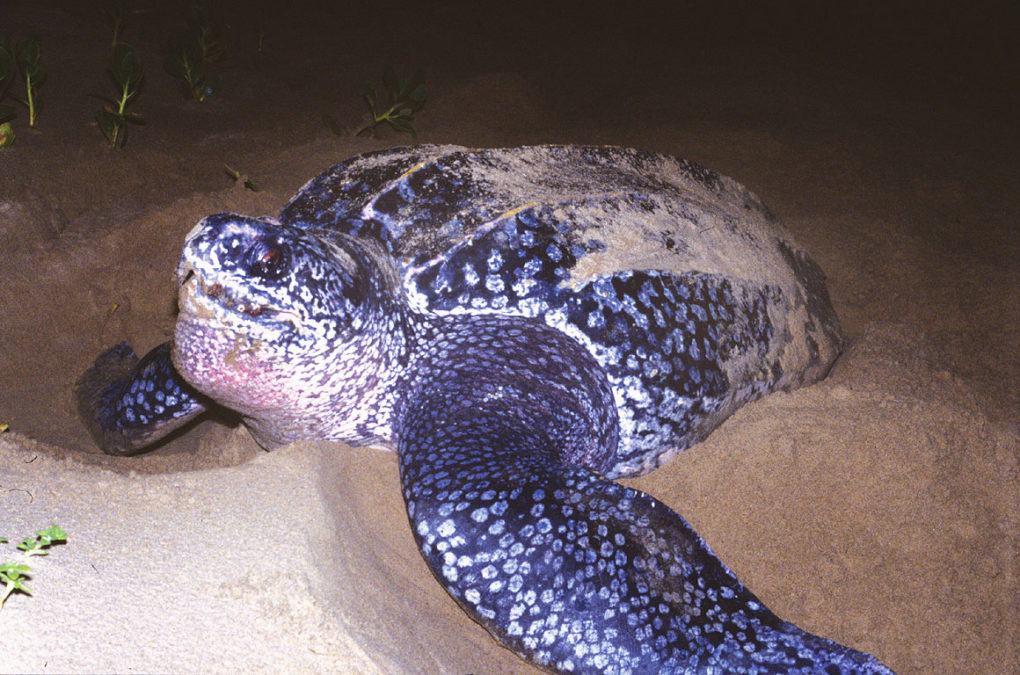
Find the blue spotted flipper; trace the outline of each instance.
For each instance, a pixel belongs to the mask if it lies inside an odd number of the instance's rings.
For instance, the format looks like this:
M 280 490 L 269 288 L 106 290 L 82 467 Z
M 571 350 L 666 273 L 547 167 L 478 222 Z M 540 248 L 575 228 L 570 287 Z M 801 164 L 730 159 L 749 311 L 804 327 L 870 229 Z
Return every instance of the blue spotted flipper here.
M 470 472 L 470 479 L 453 482 L 446 488 L 406 485 L 416 504 L 415 524 L 418 541 L 434 574 L 468 613 L 519 655 L 558 672 L 709 673 L 891 674 L 877 659 L 805 632 L 777 617 L 746 589 L 679 515 L 647 494 L 612 483 L 584 470 L 547 466 L 537 454 L 492 462 L 485 468 L 471 461 L 472 455 L 497 449 L 472 439 L 473 449 L 434 445 L 433 457 L 445 456 L 442 467 L 454 475 Z M 516 454 L 517 448 L 503 446 L 496 453 Z M 461 436 L 467 440 L 471 426 L 463 426 Z M 417 506 L 430 500 L 432 509 Z
M 128 455 L 144 450 L 147 446 L 206 411 L 206 406 L 190 386 L 185 383 L 172 365 L 169 342 L 159 345 L 139 360 L 134 351 L 125 341 L 102 353 L 76 383 L 75 392 L 79 412 L 94 440 L 107 454 Z
M 464 609 L 503 643 L 525 658 L 556 672 L 614 673 L 891 674 L 877 659 L 806 632 L 778 618 L 744 587 L 680 515 L 646 494 L 613 483 L 599 474 L 614 461 L 616 421 L 605 398 L 611 394 L 603 372 L 585 351 L 538 323 L 474 317 L 447 321 L 401 410 L 398 445 L 402 485 L 414 536 L 432 572 Z

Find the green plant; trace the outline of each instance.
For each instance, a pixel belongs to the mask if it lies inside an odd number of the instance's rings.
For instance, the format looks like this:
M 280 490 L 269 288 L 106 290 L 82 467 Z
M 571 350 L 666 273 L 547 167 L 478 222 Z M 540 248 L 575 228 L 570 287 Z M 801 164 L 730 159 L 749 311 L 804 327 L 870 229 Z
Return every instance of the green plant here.
M 240 183 L 247 189 L 254 192 L 260 189 L 258 185 L 248 176 L 232 168 L 228 165 L 224 164 L 225 173 L 236 182 Z
M 123 146 L 126 142 L 128 124 L 144 124 L 145 120 L 143 115 L 127 110 L 127 107 L 139 93 L 144 73 L 143 64 L 134 49 L 126 43 L 119 42 L 114 47 L 108 72 L 118 89 L 119 98 L 115 100 L 102 96 L 97 96 L 109 104 L 97 113 L 96 120 L 100 128 L 112 146 Z
M 369 108 L 370 118 L 365 124 L 353 131 L 352 135 L 357 136 L 367 132 L 374 133 L 376 127 L 384 123 L 396 131 L 408 133 L 417 141 L 417 134 L 412 124 L 414 114 L 424 106 L 426 95 L 423 71 L 418 70 L 408 79 L 398 78 L 392 66 L 387 66 L 384 71 L 382 82 L 382 99 L 378 96 L 375 87 L 371 84 L 366 84 L 363 96 Z M 324 115 L 323 120 L 335 134 L 342 135 L 343 131 L 332 117 Z
M 41 109 L 41 102 L 38 91 L 46 79 L 46 69 L 41 63 L 41 52 L 38 39 L 33 37 L 27 39 L 20 44 L 16 52 L 16 62 L 25 82 L 26 100 L 21 102 L 29 108 L 29 127 L 35 127 L 37 115 Z
M 27 575 L 31 572 L 31 568 L 26 565 L 10 561 L 0 562 L 0 581 L 5 586 L 0 593 L 0 609 L 2 609 L 4 603 L 11 594 L 15 592 L 22 592 L 31 595 L 32 591 L 23 582 Z
M 0 562 L 0 581 L 3 585 L 0 595 L 0 610 L 9 596 L 16 591 L 31 595 L 33 591 L 23 584 L 27 576 L 31 574 L 31 568 L 23 563 L 12 561 Z M 26 537 L 17 547 L 26 557 L 48 555 L 50 546 L 59 543 L 66 543 L 67 535 L 59 526 L 54 526 L 38 531 L 34 537 Z M 0 537 L 0 543 L 8 543 L 6 538 Z
M 23 551 L 26 556 L 40 555 L 43 556 L 48 555 L 49 551 L 47 549 L 55 543 L 62 543 L 66 542 L 66 533 L 58 526 L 55 525 L 43 530 L 38 531 L 34 537 L 27 537 L 18 545 L 18 549 Z
M 15 78 L 15 65 L 14 58 L 9 49 L 5 44 L 0 44 L 0 102 L 5 98 Z M 0 104 L 0 122 L 7 121 L 14 118 L 16 115 L 14 107 L 6 104 Z
M 182 89 L 186 95 L 197 101 L 203 101 L 217 92 L 222 84 L 221 76 L 207 72 L 208 64 L 219 57 L 220 51 L 217 39 L 220 23 L 217 13 L 209 9 L 202 3 L 194 2 L 189 5 L 186 17 L 185 26 L 170 34 L 163 48 L 165 56 L 164 67 L 169 74 L 182 80 Z
M 222 21 L 218 11 L 205 3 L 194 1 L 189 4 L 185 18 L 186 24 L 195 36 L 196 42 L 200 50 L 200 55 L 203 62 L 218 60 L 220 53 L 220 48 L 218 40 L 218 36 Z
M 0 43 L 0 102 L 2 102 L 9 90 L 15 76 L 15 67 L 14 58 L 7 46 Z M 14 142 L 15 136 L 9 121 L 17 115 L 14 106 L 0 103 L 0 147 L 8 147 Z
M 113 31 L 112 34 L 111 47 L 115 47 L 119 41 L 123 25 L 131 9 L 129 0 L 101 0 L 99 4 L 100 11 L 111 21 Z

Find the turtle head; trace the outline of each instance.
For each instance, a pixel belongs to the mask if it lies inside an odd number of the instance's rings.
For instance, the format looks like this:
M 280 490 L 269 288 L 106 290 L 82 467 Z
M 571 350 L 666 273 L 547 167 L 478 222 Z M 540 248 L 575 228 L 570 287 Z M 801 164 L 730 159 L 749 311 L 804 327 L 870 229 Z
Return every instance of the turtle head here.
M 386 273 L 384 261 L 364 244 L 342 235 L 287 226 L 272 220 L 222 214 L 205 218 L 188 235 L 177 271 L 179 316 L 174 335 L 173 363 L 181 375 L 200 392 L 246 416 L 265 446 L 309 436 L 325 437 L 320 427 L 302 428 L 328 414 L 330 428 L 342 427 L 340 400 L 357 402 L 368 382 L 375 382 L 372 359 L 343 358 L 364 351 L 366 341 L 377 343 L 380 325 L 393 325 L 384 316 L 393 311 L 394 273 Z

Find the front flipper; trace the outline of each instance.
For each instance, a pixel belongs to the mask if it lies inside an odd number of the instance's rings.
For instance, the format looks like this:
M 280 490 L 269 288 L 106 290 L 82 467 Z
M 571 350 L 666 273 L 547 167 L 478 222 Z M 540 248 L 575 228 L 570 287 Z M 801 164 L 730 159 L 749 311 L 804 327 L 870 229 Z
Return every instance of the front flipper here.
M 600 673 L 892 674 L 873 657 L 807 633 L 777 617 L 746 589 L 679 515 L 646 494 L 606 481 L 589 470 L 559 465 L 540 434 L 533 429 L 511 428 L 500 421 L 504 416 L 481 408 L 450 415 L 434 408 L 410 421 L 399 448 L 403 488 L 415 537 L 434 575 L 474 619 L 521 656 L 554 671 Z
M 108 454 L 119 455 L 135 454 L 205 411 L 206 407 L 173 367 L 170 357 L 170 342 L 165 343 L 153 349 L 140 360 L 125 341 L 101 354 L 94 363 L 76 382 L 75 391 L 78 409 L 83 421 L 99 447 Z

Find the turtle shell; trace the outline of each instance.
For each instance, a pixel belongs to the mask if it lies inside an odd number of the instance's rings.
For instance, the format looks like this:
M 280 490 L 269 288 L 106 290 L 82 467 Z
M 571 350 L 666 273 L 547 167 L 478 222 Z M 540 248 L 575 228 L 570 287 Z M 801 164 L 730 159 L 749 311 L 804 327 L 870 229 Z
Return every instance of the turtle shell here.
M 306 229 L 334 229 L 353 236 L 376 239 L 393 257 L 408 302 L 415 311 L 441 313 L 497 313 L 538 318 L 582 343 L 603 367 L 613 388 L 621 423 L 619 463 L 610 476 L 634 475 L 651 469 L 703 437 L 738 406 L 775 388 L 788 388 L 823 378 L 843 345 L 820 270 L 755 195 L 736 182 L 691 162 L 649 152 L 615 147 L 542 146 L 501 149 L 469 149 L 456 146 L 424 145 L 363 154 L 340 163 L 306 184 L 280 214 L 283 224 Z

